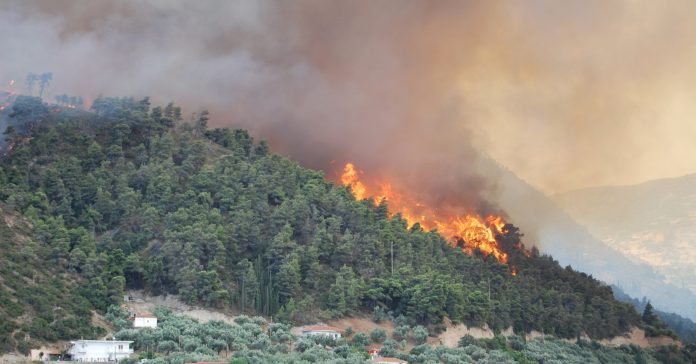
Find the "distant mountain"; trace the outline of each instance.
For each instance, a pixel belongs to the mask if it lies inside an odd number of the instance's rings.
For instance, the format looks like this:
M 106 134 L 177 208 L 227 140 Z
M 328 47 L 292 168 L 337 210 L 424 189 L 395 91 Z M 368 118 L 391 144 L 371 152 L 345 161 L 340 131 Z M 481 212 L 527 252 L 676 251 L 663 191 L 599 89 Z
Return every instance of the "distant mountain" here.
M 591 233 L 616 250 L 622 252 L 634 262 L 647 264 L 666 277 L 668 283 L 696 292 L 696 213 L 696 174 L 674 178 L 655 180 L 632 186 L 600 187 L 567 192 L 553 197 L 570 215 L 588 228 Z M 691 300 L 690 304 L 696 307 L 696 300 Z
M 677 276 L 668 267 L 648 264 L 649 260 L 636 259 L 636 255 L 602 237 L 600 226 L 642 226 L 652 210 L 663 219 L 656 219 L 661 227 L 673 226 L 681 229 L 671 232 L 681 238 L 667 249 L 661 244 L 651 252 L 674 249 L 678 246 L 685 246 L 688 240 L 687 229 L 682 228 L 696 222 L 696 184 L 691 183 L 694 192 L 689 200 L 695 208 L 689 210 L 684 206 L 688 202 L 676 203 L 687 197 L 686 188 L 689 184 L 686 180 L 678 184 L 660 186 L 660 198 L 657 191 L 651 192 L 646 185 L 643 189 L 620 194 L 602 193 L 611 189 L 600 189 L 578 192 L 578 196 L 592 196 L 591 201 L 584 204 L 567 202 L 585 200 L 580 197 L 573 199 L 571 194 L 554 197 L 565 206 L 583 206 L 575 210 L 583 213 L 569 215 L 553 200 L 489 158 L 482 158 L 480 167 L 486 175 L 498 175 L 496 195 L 492 196 L 509 215 L 511 221 L 526 233 L 525 244 L 537 244 L 543 253 L 551 254 L 560 263 L 591 274 L 603 281 L 620 286 L 633 297 L 647 297 L 661 310 L 675 312 L 696 320 L 696 294 L 682 286 L 682 281 L 676 277 L 694 276 L 694 266 L 692 262 L 690 271 Z M 683 253 L 685 257 L 673 258 L 685 268 L 688 261 L 694 262 L 694 251 Z M 651 231 L 670 237 L 666 230 L 653 227 Z M 644 242 L 649 243 L 647 230 L 642 230 L 646 235 Z M 654 196 L 642 200 L 641 196 Z M 696 176 L 688 176 L 693 181 Z M 581 218 L 589 215 L 593 218 Z M 625 224 L 619 223 L 625 218 Z M 591 211 L 598 211 L 594 216 Z M 591 222 L 606 222 L 601 224 Z M 589 229 L 582 224 L 588 224 Z M 696 228 L 693 233 L 696 238 Z

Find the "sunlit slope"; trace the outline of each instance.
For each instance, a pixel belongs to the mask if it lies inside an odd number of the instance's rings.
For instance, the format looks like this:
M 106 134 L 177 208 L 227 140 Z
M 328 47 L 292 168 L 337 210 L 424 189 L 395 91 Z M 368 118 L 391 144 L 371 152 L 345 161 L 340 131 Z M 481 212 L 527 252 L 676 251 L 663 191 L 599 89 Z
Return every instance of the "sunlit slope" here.
M 591 233 L 616 250 L 621 251 L 633 261 L 647 264 L 666 277 L 669 283 L 696 292 L 696 226 L 696 174 L 676 178 L 656 180 L 633 186 L 602 187 L 573 191 L 554 196 L 555 200 L 572 216 L 588 228 Z

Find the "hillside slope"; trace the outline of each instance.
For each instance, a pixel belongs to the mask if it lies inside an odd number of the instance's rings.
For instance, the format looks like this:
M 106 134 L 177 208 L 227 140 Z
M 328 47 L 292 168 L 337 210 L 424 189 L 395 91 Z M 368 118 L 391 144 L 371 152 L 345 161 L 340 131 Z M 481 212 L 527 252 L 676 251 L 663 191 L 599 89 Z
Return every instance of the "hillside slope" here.
M 631 186 L 601 187 L 573 191 L 554 196 L 555 200 L 571 215 L 587 227 L 591 233 L 616 250 L 624 252 L 633 261 L 649 265 L 666 277 L 671 284 L 686 288 L 696 294 L 696 282 L 693 278 L 696 274 L 696 174 L 681 177 L 651 181 Z
M 653 310 L 659 319 L 676 332 L 684 343 L 696 343 L 696 323 L 689 319 L 673 313 L 664 312 L 659 310 Z M 630 303 L 640 312 L 644 312 L 645 309 L 649 301 L 644 297 L 640 300 L 631 297 L 624 292 L 620 287 L 612 286 L 612 289 L 616 298 L 621 301 Z
M 105 332 L 102 328 L 92 326 L 92 306 L 81 294 L 77 277 L 50 263 L 52 250 L 36 241 L 32 233 L 32 227 L 22 218 L 6 211 L 6 205 L 0 205 L 0 352 L 17 350 L 26 354 L 30 348 L 45 342 L 70 339 L 78 337 L 95 338 Z
M 483 158 L 481 164 L 486 173 L 492 176 L 498 176 L 497 194 L 490 197 L 499 203 L 509 215 L 512 222 L 522 228 L 526 235 L 525 241 L 537 244 L 542 252 L 553 255 L 562 265 L 569 265 L 581 271 L 589 273 L 605 282 L 618 285 L 633 297 L 648 297 L 656 307 L 696 319 L 696 295 L 687 289 L 683 288 L 681 282 L 671 282 L 666 277 L 667 270 L 659 270 L 643 261 L 635 260 L 622 249 L 616 249 L 610 242 L 599 239 L 594 230 L 586 228 L 582 223 L 587 222 L 578 216 L 578 222 L 561 208 L 557 203 L 519 178 L 513 173 L 489 159 Z M 597 211 L 617 205 L 608 196 L 596 198 L 595 203 L 587 203 L 588 211 Z M 624 214 L 617 213 L 612 216 L 618 226 Z M 592 221 L 607 221 L 606 225 L 612 226 L 612 219 L 606 220 L 602 217 Z M 632 197 L 626 197 L 624 201 L 629 202 Z M 665 246 L 660 245 L 658 249 L 662 250 Z M 693 252 L 685 254 L 688 258 Z M 679 193 L 679 189 L 675 189 L 675 193 Z M 635 194 L 637 199 L 641 194 Z
M 519 250 L 519 230 L 508 224 L 497 239 L 510 258 L 507 265 L 477 251 L 472 257 L 434 233 L 407 227 L 404 219 L 388 216 L 386 207 L 368 200 L 356 201 L 350 191 L 326 181 L 322 174 L 270 153 L 265 142 L 255 143 L 245 130 L 207 129 L 207 114 L 202 112 L 192 124 L 180 122 L 180 111 L 172 105 L 151 108 L 148 100 L 102 98 L 95 100 L 92 112 L 49 107 L 36 98 L 18 98 L 21 107 L 13 108 L 13 128 L 7 132 L 9 149 L 0 162 L 0 199 L 13 211 L 31 222 L 38 245 L 50 252 L 40 264 L 73 273 L 83 299 L 100 312 L 119 302 L 125 288 L 144 289 L 153 293 L 177 293 L 185 302 L 215 307 L 235 306 L 239 311 L 265 315 L 281 321 L 300 323 L 342 317 L 360 312 L 383 311 L 410 324 L 437 325 L 445 318 L 473 326 L 487 325 L 496 331 L 511 327 L 518 333 L 539 331 L 570 339 L 585 334 L 595 339 L 617 336 L 647 324 L 631 306 L 614 300 L 611 289 L 583 273 L 559 266 L 552 258 Z M 68 321 L 58 327 L 72 327 Z

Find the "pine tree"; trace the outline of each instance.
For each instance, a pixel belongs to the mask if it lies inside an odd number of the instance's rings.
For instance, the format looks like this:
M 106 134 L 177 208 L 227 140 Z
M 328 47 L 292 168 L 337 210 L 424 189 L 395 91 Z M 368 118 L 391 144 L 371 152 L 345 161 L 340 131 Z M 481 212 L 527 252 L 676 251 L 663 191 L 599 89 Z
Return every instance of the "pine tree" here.
M 645 323 L 649 325 L 653 325 L 658 324 L 659 320 L 657 316 L 654 312 L 654 308 L 650 302 L 649 301 L 646 305 L 642 315 L 642 319 Z

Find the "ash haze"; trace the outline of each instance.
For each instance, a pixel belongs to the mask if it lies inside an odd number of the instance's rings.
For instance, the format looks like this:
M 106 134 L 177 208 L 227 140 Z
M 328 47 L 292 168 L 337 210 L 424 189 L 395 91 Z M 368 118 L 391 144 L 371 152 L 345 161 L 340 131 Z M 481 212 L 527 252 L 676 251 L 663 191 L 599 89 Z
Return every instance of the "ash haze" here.
M 197 2 L 165 1 L 21 1 L 4 1 L 0 14 L 1 82 L 17 79 L 19 89 L 27 72 L 54 72 L 47 98 L 60 93 L 80 95 L 89 100 L 100 94 L 114 96 L 151 96 L 157 104 L 173 100 L 191 110 L 209 108 L 214 126 L 243 126 L 259 137 L 269 139 L 273 147 L 310 166 L 325 169 L 330 178 L 347 159 L 372 172 L 396 176 L 409 187 L 437 186 L 447 200 L 456 189 L 457 198 L 483 209 L 477 195 L 495 193 L 495 183 L 470 171 L 478 148 L 548 194 L 594 185 L 631 183 L 696 171 L 696 102 L 696 27 L 693 21 L 696 5 L 693 1 L 563 1 L 498 2 L 428 1 L 213 1 Z M 432 170 L 438 179 L 423 181 L 423 170 Z

